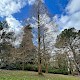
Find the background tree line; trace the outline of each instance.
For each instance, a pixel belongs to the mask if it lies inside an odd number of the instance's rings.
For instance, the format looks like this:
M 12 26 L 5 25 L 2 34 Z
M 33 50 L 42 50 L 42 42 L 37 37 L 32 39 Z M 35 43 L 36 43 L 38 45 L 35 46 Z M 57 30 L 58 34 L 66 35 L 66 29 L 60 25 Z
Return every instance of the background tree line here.
M 57 38 L 55 45 L 55 49 L 53 49 L 54 53 L 55 54 L 49 54 L 51 53 L 47 51 L 50 49 L 46 48 L 49 46 L 46 47 L 47 44 L 45 40 L 44 40 L 46 36 L 41 37 L 41 39 L 43 42 L 41 44 L 41 48 L 40 46 L 41 50 L 40 49 L 41 56 L 41 60 L 42 72 L 47 72 L 45 73 L 51 72 L 49 73 L 65 74 L 80 74 L 80 48 L 79 50 L 80 46 L 80 31 L 75 29 L 76 28 L 72 28 L 68 29 L 65 29 L 65 30 L 61 32 L 62 33 L 58 35 Z M 33 38 L 31 31 L 32 33 L 32 27 L 31 29 L 30 25 L 24 27 L 24 33 L 22 43 L 21 42 L 20 47 L 14 48 L 16 47 L 12 46 L 11 41 L 15 41 L 14 33 L 12 32 L 8 32 L 7 29 L 8 31 L 8 26 L 6 22 L 4 21 L 2 22 L 0 22 L 0 40 L 1 38 L 0 43 L 0 68 L 2 69 L 21 70 L 25 70 L 38 71 L 38 48 L 35 46 L 34 45 L 32 41 L 32 36 Z

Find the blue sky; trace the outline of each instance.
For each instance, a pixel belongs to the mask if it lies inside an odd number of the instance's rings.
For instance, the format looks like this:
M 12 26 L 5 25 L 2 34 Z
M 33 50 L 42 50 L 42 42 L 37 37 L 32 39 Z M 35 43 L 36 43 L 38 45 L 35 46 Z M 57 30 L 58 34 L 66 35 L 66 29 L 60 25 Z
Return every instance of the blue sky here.
M 62 15 L 60 14 L 65 14 L 65 8 L 68 2 L 68 0 L 45 0 L 45 4 L 49 12 L 50 13 L 54 16 L 55 14 Z M 30 7 L 27 3 L 26 6 L 21 9 L 20 12 L 18 12 L 12 15 L 17 19 L 20 20 L 23 20 L 27 18 L 29 14 L 28 11 L 29 13 L 29 7 Z M 5 18 L 0 17 L 0 20 L 5 19 Z
M 58 15 L 63 14 L 66 12 L 64 11 L 67 4 L 68 4 L 68 0 L 45 0 L 46 6 L 47 4 L 48 9 L 53 15 L 58 14 Z
M 57 15 L 64 14 L 65 14 L 65 10 L 64 12 L 66 6 L 68 2 L 68 0 L 45 0 L 45 4 L 50 14 L 51 12 L 52 15 L 59 14 Z M 28 12 L 29 10 L 29 6 L 27 4 L 22 10 L 21 8 L 21 12 L 16 14 L 15 13 L 15 17 L 21 20 L 26 18 L 29 14 Z M 61 6 L 61 10 L 60 8 Z
M 52 16 L 52 17 L 56 16 L 56 18 L 58 22 L 57 22 L 59 26 L 61 26 L 63 29 L 68 28 L 73 26 L 74 27 L 77 29 L 80 29 L 79 25 L 80 21 L 79 16 L 80 18 L 80 0 L 45 0 L 45 3 L 44 3 L 47 8 L 49 12 Z M 29 12 L 30 6 L 34 4 L 36 0 L 4 0 L 2 1 L 0 0 L 0 20 L 2 20 L 6 19 L 8 23 L 12 25 L 13 27 L 14 25 L 13 23 L 13 25 L 8 21 L 13 21 L 14 23 L 18 23 L 17 25 L 19 26 L 20 25 L 22 26 L 20 22 L 20 21 L 24 21 L 30 14 Z
M 57 24 L 60 29 L 60 31 L 61 31 L 67 28 L 74 27 L 79 30 L 80 28 L 80 0 L 45 0 L 45 1 L 43 0 L 42 0 L 47 8 L 49 12 L 50 13 L 52 18 L 55 19 L 55 23 Z M 10 30 L 13 30 L 15 33 L 19 32 L 17 33 L 20 34 L 20 30 L 23 26 L 21 21 L 23 21 L 29 17 L 30 13 L 29 12 L 31 11 L 29 11 L 31 7 L 35 2 L 37 0 L 0 0 L 0 20 L 6 20 L 9 26 L 10 26 Z M 50 23 L 49 22 L 50 30 L 51 30 L 53 26 L 52 27 Z M 18 41 L 18 43 L 16 45 L 20 43 Z M 46 20 L 46 17 L 45 18 Z

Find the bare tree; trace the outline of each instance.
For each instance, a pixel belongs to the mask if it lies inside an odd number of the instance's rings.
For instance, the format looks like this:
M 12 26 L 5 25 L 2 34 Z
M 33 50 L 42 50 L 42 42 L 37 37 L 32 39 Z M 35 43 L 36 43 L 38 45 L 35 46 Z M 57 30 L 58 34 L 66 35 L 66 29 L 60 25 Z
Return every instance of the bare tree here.
M 47 8 L 45 7 L 44 0 L 36 0 L 34 4 L 33 4 L 31 8 L 32 8 L 31 11 L 30 15 L 32 15 L 26 20 L 30 22 L 28 23 L 32 25 L 31 26 L 37 29 L 37 33 L 35 33 L 37 34 L 37 38 L 38 50 L 38 74 L 42 74 L 42 66 L 41 55 L 42 57 L 41 48 L 41 40 L 42 42 L 41 38 L 42 38 L 44 34 L 45 37 L 44 32 L 45 29 L 47 27 L 50 31 L 54 29 L 53 27 L 54 27 L 53 23 L 54 23 L 53 19 L 49 14 Z M 45 38 L 44 36 L 43 44 L 44 44 L 43 46 L 44 48 L 46 44 L 45 43 Z M 45 52 L 45 48 L 44 51 L 44 53 L 46 56 Z M 49 27 L 50 27 L 50 28 L 49 29 Z M 51 29 L 51 27 L 52 27 L 52 28 Z M 46 72 L 47 72 L 47 71 L 46 70 Z M 45 27 L 45 28 L 44 28 L 44 27 Z M 34 34 L 34 35 L 35 35 L 35 34 Z

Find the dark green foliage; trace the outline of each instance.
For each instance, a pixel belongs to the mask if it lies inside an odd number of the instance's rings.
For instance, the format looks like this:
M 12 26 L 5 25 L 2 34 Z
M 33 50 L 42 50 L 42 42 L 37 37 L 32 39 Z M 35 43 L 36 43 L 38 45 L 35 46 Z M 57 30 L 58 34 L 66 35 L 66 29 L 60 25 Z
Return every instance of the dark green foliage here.
M 57 74 L 61 74 L 68 75 L 68 71 L 63 69 L 49 69 L 49 73 Z
M 0 38 L 2 42 L 0 42 L 0 61 L 1 59 L 0 64 L 0 68 L 7 69 L 11 69 L 13 65 L 8 63 L 8 62 L 10 55 L 10 51 L 12 46 L 9 41 L 14 39 L 13 35 L 14 37 L 14 32 L 8 32 L 9 27 L 6 21 L 2 21 L 1 23 L 0 21 L 0 32 L 1 30 Z
M 32 29 L 33 28 L 29 26 L 28 29 Z
M 61 38 L 67 38 L 65 39 L 72 37 L 75 39 L 76 37 L 77 32 L 76 34 L 75 29 L 75 28 L 69 28 L 71 29 L 66 29 L 63 31 L 62 32 L 60 35 L 61 35 Z
M 1 51 L 1 50 L 5 50 L 6 53 L 6 50 L 9 51 L 8 48 L 9 50 L 8 46 L 10 45 L 8 42 L 9 39 L 13 39 L 14 32 L 13 34 L 13 32 L 9 32 L 3 31 L 1 35 L 0 33 L 0 39 L 1 37 L 2 41 L 0 44 L 0 53 Z M 5 27 L 7 31 L 8 30 L 8 26 L 6 22 L 0 22 L 0 31 L 4 29 Z
M 57 38 L 55 46 L 59 48 L 60 47 L 64 47 L 69 45 L 67 44 L 71 44 L 74 39 L 76 38 L 79 33 L 77 33 L 75 28 L 71 28 L 69 29 L 65 29 L 64 32 L 63 30 L 61 34 L 57 36 Z
M 37 65 L 33 64 L 35 65 L 31 64 L 25 64 L 25 70 L 32 71 L 38 71 L 38 69 Z
M 1 20 L 0 23 L 0 30 L 4 29 L 3 28 Z
M 78 66 L 80 65 L 79 61 L 78 61 L 79 60 L 77 56 L 77 54 L 80 54 L 76 52 L 76 48 L 79 49 L 80 47 L 79 47 L 80 43 L 77 46 L 76 43 L 78 43 L 80 38 L 80 30 L 79 31 L 74 28 L 66 29 L 64 31 L 62 31 L 62 33 L 60 35 L 58 35 L 57 40 L 55 45 L 57 48 L 66 48 L 66 49 L 69 49 L 69 51 L 71 51 L 73 53 L 73 57 L 72 57 L 73 59 L 70 60 L 70 61 L 72 60 L 75 66 L 75 65 L 78 72 L 80 73 L 80 68 Z M 74 41 L 75 43 L 73 43 Z M 69 52 L 67 51 L 67 52 Z M 76 39 L 77 39 L 77 40 Z M 69 55 L 68 55 L 69 56 Z M 78 60 L 77 59 L 78 59 Z

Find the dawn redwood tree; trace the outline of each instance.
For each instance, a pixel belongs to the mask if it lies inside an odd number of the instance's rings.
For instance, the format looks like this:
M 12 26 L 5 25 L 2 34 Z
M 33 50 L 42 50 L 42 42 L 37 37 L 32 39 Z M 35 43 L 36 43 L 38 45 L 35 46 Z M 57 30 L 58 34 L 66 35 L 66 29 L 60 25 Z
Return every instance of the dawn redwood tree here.
M 35 51 L 35 46 L 33 45 L 32 38 L 33 38 L 32 33 L 31 34 L 32 29 L 29 24 L 28 26 L 24 27 L 24 33 L 23 37 L 22 42 L 19 48 L 19 53 L 22 54 L 22 57 L 19 58 L 22 58 L 22 70 L 25 70 L 25 66 L 26 62 L 28 64 L 35 64 L 32 62 L 36 59 L 34 57 L 35 53 L 36 49 Z M 20 54 L 20 56 L 21 56 L 21 55 Z
M 41 55 L 41 48 L 40 50 L 41 44 L 41 27 L 43 27 L 43 23 L 41 21 L 41 17 L 45 12 L 46 9 L 45 8 L 43 4 L 42 0 L 36 0 L 36 1 L 32 6 L 32 10 L 33 10 L 35 11 L 31 11 L 31 15 L 30 13 L 32 20 L 30 20 L 30 25 L 31 23 L 33 28 L 33 25 L 36 26 L 38 27 L 36 27 L 38 31 L 37 32 L 38 36 L 37 34 L 38 38 L 38 74 L 41 75 L 42 75 L 42 66 L 41 57 L 42 53 Z M 37 24 L 35 25 L 33 24 Z M 35 13 L 32 13 L 33 12 Z M 33 22 L 34 22 L 34 23 L 33 23 Z
M 32 33 L 32 27 L 31 29 L 30 25 L 25 26 L 23 27 L 24 35 L 22 31 L 22 35 L 23 34 L 21 45 L 20 43 L 19 47 L 15 48 L 12 48 L 11 56 L 12 55 L 11 57 L 13 57 L 12 62 L 13 64 L 13 60 L 15 65 L 16 63 L 16 68 L 24 70 L 27 69 L 33 69 L 33 66 L 30 65 L 35 65 L 34 64 L 35 60 L 36 56 L 35 58 L 36 52 L 36 50 L 34 45 L 33 44 L 32 39 L 33 37 L 31 31 Z M 27 65 L 29 65 L 32 67 L 30 68 L 26 68 Z M 14 61 L 14 59 L 15 59 L 15 60 Z M 18 66 L 17 67 L 17 65 L 18 65 Z
M 45 3 L 44 2 L 45 2 L 44 0 L 36 0 L 35 3 L 32 5 L 32 7 L 31 7 L 31 12 L 29 18 L 27 19 L 27 23 L 29 21 L 29 23 L 31 25 L 31 27 L 33 27 L 33 29 L 36 29 L 37 30 L 37 32 L 35 32 L 37 34 L 37 44 L 39 44 L 37 45 L 38 46 L 38 74 L 42 74 L 42 53 L 41 53 L 41 48 L 42 46 L 41 46 L 41 42 L 42 40 L 41 39 L 43 37 L 45 28 L 47 27 L 49 30 L 48 31 L 50 31 L 54 29 L 53 27 L 54 27 L 53 23 L 54 23 L 53 18 L 49 14 L 46 7 L 45 7 Z M 47 54 L 44 53 L 45 55 Z M 35 35 L 35 34 L 34 34 Z M 45 39 L 45 38 L 44 38 Z M 45 40 L 44 41 L 45 41 Z M 46 45 L 46 44 L 45 44 Z M 45 52 L 45 51 L 44 51 Z

